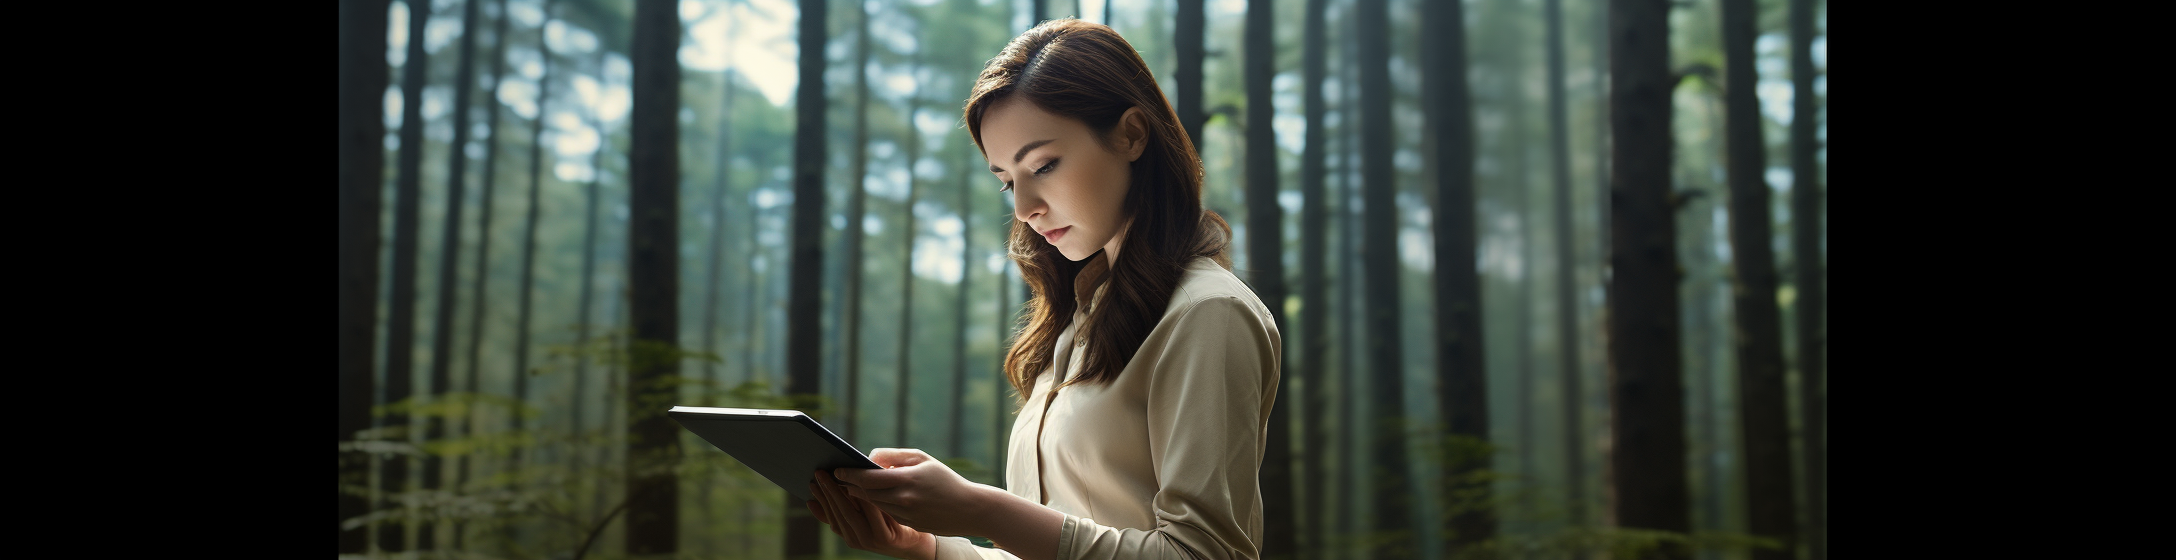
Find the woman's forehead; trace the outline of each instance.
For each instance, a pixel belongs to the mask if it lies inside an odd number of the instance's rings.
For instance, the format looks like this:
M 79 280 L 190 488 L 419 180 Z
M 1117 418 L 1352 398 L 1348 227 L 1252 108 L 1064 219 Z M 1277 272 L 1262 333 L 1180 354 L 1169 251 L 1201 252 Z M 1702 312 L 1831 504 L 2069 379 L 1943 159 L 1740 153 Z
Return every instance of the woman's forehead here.
M 984 115 L 981 130 L 984 141 L 984 155 L 991 164 L 1001 168 L 1009 168 L 1024 146 L 1046 140 L 1062 143 L 1069 137 L 1088 133 L 1084 123 L 1052 113 L 1034 104 L 1015 97 L 1010 97 L 994 103 Z

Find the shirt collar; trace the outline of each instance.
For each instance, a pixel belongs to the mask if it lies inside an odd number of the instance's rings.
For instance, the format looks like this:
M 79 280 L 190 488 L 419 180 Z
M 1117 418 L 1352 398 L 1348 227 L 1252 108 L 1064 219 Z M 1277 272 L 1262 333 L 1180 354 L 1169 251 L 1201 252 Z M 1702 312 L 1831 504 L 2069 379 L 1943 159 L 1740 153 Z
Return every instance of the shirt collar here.
M 1099 288 L 1108 280 L 1110 269 L 1110 261 L 1106 252 L 1098 251 L 1075 277 L 1073 288 L 1076 297 L 1077 309 L 1084 313 L 1088 311 L 1101 291 Z

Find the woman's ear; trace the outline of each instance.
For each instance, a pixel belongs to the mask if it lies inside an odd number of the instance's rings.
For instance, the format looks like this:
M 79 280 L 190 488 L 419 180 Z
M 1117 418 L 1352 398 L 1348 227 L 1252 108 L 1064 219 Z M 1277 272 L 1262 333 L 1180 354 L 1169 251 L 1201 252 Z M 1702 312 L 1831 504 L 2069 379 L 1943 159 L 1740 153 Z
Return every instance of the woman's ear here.
M 1146 116 L 1139 106 L 1128 108 L 1120 117 L 1117 129 L 1120 152 L 1129 162 L 1135 161 L 1144 153 L 1149 136 L 1149 128 Z

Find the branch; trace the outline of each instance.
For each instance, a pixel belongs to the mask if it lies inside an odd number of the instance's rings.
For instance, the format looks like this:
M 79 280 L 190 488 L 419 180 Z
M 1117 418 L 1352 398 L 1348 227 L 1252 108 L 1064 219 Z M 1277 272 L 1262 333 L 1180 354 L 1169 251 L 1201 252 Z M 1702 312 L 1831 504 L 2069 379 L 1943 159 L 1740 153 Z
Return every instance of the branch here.
M 582 545 L 573 556 L 573 560 L 581 560 L 597 538 L 601 535 L 602 531 L 607 527 L 614 517 L 627 508 L 631 500 L 624 500 L 611 511 L 607 513 L 589 533 Z

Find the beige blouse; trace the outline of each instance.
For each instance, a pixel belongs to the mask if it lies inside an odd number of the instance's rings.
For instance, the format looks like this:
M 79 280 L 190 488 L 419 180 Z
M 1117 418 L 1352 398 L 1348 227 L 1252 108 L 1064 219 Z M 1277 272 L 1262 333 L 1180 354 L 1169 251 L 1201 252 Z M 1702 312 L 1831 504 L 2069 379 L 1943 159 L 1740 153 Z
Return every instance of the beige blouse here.
M 1161 319 L 1112 385 L 1080 384 L 1056 389 L 1058 373 L 1070 379 L 1084 363 L 1074 331 L 1084 322 L 1088 306 L 1080 306 L 1070 326 L 1058 336 L 1052 369 L 1039 377 L 1012 428 L 1005 478 L 1009 492 L 1065 513 L 1057 549 L 1059 559 L 1205 559 L 1258 558 L 1263 528 L 1263 506 L 1258 480 L 1270 411 L 1278 386 L 1282 338 L 1265 306 L 1241 280 L 1207 257 L 1190 262 Z M 938 537 L 936 557 L 942 560 L 1013 559 L 1006 551 L 978 547 L 961 537 Z M 1107 257 L 1098 256 L 1080 274 L 1075 297 L 1100 303 L 1108 268 Z

